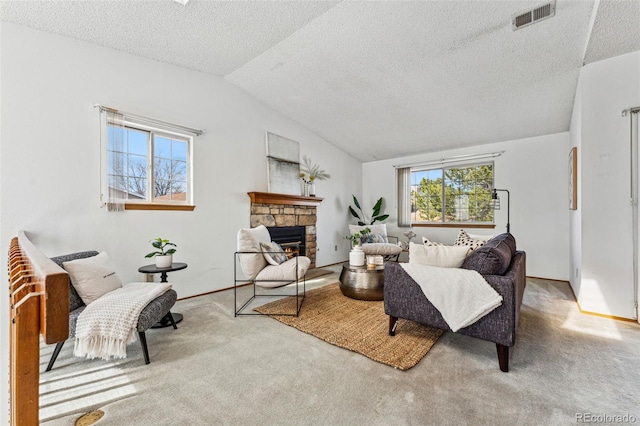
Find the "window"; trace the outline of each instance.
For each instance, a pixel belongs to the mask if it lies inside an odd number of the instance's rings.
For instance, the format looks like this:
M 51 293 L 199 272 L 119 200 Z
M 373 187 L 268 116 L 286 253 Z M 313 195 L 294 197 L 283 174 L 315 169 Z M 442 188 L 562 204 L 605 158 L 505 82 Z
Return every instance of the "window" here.
M 437 168 L 431 168 L 411 167 L 410 172 L 410 219 L 412 224 L 493 224 L 494 214 L 491 193 L 493 186 L 494 164 L 492 162 L 473 165 Z
M 111 192 L 116 191 L 129 207 L 129 203 L 191 204 L 191 154 L 192 137 L 160 129 L 125 122 L 124 123 L 110 122 L 107 126 L 107 183 Z

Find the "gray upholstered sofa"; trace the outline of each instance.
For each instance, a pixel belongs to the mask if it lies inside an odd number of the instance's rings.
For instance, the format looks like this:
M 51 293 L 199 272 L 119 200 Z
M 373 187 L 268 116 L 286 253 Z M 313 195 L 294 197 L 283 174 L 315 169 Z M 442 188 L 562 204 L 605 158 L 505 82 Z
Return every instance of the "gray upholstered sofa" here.
M 484 246 L 474 250 L 466 259 L 461 267 L 478 271 L 485 279 L 503 298 L 503 303 L 497 308 L 471 325 L 456 332 L 496 343 L 500 369 L 504 372 L 508 372 L 509 350 L 515 343 L 521 305 L 526 282 L 526 252 L 516 250 L 515 240 L 511 234 L 501 234 L 488 241 Z M 398 318 L 403 318 L 444 330 L 450 330 L 440 313 L 427 299 L 419 286 L 399 264 L 390 262 L 385 267 L 384 301 L 385 313 L 390 316 L 389 335 L 395 335 L 395 329 Z
M 143 309 L 138 318 L 137 327 L 138 336 L 141 344 L 146 365 L 150 362 L 145 332 L 161 320 L 168 321 L 176 330 L 177 328 L 170 311 L 177 299 L 177 293 L 172 289 L 153 300 Z M 70 281 L 69 286 L 69 339 L 75 336 L 76 323 L 79 315 L 85 309 L 86 305 L 80 297 Z M 62 268 L 64 262 L 91 257 L 98 255 L 98 251 L 86 251 L 50 258 Z M 66 341 L 58 342 L 45 371 L 51 370 L 65 342 Z

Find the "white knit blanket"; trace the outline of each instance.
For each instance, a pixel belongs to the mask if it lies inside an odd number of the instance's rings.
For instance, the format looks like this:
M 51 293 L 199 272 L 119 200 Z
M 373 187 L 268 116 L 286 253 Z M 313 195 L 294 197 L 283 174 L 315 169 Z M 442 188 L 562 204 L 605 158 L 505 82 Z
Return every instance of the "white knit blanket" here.
M 457 331 L 472 324 L 502 304 L 502 296 L 495 291 L 477 271 L 463 269 L 435 267 L 414 263 L 404 263 L 400 264 L 410 276 L 421 288 L 427 298 L 441 314 L 452 331 Z
M 109 359 L 114 358 L 126 358 L 126 345 L 136 340 L 136 329 L 139 315 L 147 304 L 170 289 L 171 285 L 167 283 L 136 282 L 107 293 L 88 305 L 78 318 L 76 327 L 74 355 L 80 357 Z

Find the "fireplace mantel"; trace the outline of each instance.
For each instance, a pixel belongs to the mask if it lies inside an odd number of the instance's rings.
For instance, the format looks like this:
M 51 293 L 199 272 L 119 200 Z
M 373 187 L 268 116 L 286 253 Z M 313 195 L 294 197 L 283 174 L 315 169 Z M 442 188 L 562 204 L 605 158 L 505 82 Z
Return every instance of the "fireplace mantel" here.
M 247 192 L 250 198 L 252 203 L 276 204 L 287 205 L 310 206 L 318 206 L 323 200 L 323 198 L 317 197 L 307 197 L 288 194 L 284 194 L 263 192 Z

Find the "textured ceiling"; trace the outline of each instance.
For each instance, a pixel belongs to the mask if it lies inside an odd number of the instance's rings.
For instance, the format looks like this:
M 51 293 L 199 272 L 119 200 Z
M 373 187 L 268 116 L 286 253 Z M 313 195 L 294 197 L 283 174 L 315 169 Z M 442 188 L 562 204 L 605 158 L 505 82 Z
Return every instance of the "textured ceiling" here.
M 590 63 L 638 50 L 640 49 L 640 1 L 600 1 L 589 44 L 585 54 L 585 63 Z
M 0 1 L 1 19 L 223 77 L 362 161 L 366 161 L 567 131 L 581 64 L 640 50 L 639 1 L 609 0 L 557 0 L 556 16 L 516 31 L 511 31 L 510 16 L 543 3 L 539 0 L 507 1 L 332 1 L 213 1 L 191 0 L 186 7 L 172 1 L 84 1 Z

